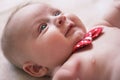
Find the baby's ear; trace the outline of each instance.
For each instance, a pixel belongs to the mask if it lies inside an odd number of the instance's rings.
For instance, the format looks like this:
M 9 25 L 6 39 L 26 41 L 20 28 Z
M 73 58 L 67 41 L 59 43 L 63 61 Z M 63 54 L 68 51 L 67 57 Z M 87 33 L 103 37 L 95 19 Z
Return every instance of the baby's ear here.
M 25 63 L 23 66 L 23 70 L 32 76 L 37 77 L 41 77 L 45 76 L 48 72 L 48 69 L 47 68 L 36 64 L 30 63 Z

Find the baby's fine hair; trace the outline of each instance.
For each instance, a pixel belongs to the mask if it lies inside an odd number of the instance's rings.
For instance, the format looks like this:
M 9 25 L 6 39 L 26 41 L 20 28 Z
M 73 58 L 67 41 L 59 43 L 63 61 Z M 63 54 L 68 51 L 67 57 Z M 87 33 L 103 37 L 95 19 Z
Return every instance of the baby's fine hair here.
M 16 60 L 19 59 L 17 56 L 21 57 L 20 56 L 21 54 L 20 49 L 19 51 L 16 45 L 18 45 L 16 43 L 16 39 L 14 37 L 13 32 L 14 30 L 9 28 L 11 28 L 10 25 L 11 27 L 10 23 L 15 23 L 11 21 L 13 17 L 16 13 L 17 12 L 24 7 L 28 5 L 32 4 L 32 2 L 25 2 L 27 3 L 23 3 L 17 6 L 15 10 L 13 11 L 9 17 L 9 18 L 5 26 L 2 34 L 1 43 L 2 50 L 4 55 L 8 60 L 10 62 L 16 66 L 20 68 L 22 68 L 22 64 L 21 64 Z

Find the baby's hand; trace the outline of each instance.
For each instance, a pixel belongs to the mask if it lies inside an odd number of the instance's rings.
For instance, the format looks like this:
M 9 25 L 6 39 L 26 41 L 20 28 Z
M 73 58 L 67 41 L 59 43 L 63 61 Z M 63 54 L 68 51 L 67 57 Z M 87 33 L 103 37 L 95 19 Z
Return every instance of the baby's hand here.
M 77 61 L 73 59 L 70 59 L 66 62 L 65 62 L 63 66 L 57 71 L 56 72 L 53 76 L 53 79 L 51 80 L 78 80 L 77 77 L 78 79 L 79 69 L 80 67 L 78 66 L 80 66 L 78 61 Z
M 120 0 L 114 0 L 115 3 L 118 8 L 120 8 Z
M 115 5 L 120 11 L 120 0 L 114 0 Z
M 109 7 L 107 12 L 106 10 L 106 12 L 104 16 L 104 20 L 110 25 L 106 25 L 108 26 L 111 25 L 109 26 L 119 27 L 120 29 L 120 0 L 113 0 L 113 1 Z

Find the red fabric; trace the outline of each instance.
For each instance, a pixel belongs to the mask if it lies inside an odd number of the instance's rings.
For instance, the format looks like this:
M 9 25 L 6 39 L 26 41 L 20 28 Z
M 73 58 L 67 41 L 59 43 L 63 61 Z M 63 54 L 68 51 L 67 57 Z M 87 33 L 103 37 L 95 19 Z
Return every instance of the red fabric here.
M 91 30 L 87 33 L 85 35 L 83 39 L 77 43 L 74 47 L 73 52 L 77 51 L 77 50 L 86 46 L 92 44 L 92 42 L 95 38 L 100 37 L 98 36 L 102 33 L 103 29 L 102 27 L 99 27 L 95 28 Z

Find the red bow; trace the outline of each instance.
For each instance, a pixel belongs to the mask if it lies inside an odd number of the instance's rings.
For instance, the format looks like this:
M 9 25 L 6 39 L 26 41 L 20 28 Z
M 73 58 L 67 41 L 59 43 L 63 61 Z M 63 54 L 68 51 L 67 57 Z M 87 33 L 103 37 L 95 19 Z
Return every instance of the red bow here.
M 92 43 L 92 39 L 93 40 L 99 36 L 102 32 L 103 28 L 102 27 L 99 27 L 95 28 L 89 31 L 89 32 L 85 34 L 84 38 L 80 41 L 74 46 L 73 51 L 74 52 L 79 49 L 86 46 L 91 44 Z

